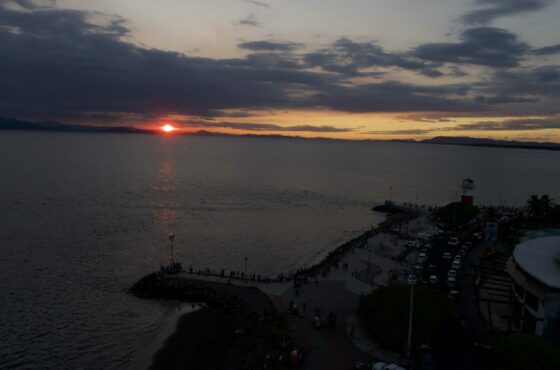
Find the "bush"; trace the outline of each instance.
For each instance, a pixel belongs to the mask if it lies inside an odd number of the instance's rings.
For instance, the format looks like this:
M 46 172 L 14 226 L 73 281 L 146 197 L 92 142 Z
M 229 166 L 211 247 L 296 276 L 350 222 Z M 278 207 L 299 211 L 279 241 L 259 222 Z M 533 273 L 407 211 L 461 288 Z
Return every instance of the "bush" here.
M 560 369 L 560 348 L 543 338 L 538 336 L 527 334 L 513 334 L 497 338 L 494 345 L 493 362 L 493 370 L 543 370 Z
M 441 208 L 437 211 L 437 215 L 442 222 L 452 225 L 455 218 L 455 224 L 460 225 L 465 224 L 472 220 L 475 217 L 479 215 L 480 211 L 478 207 L 471 205 L 458 202 L 453 202 Z
M 403 351 L 408 331 L 408 325 L 410 294 L 410 286 L 398 284 L 385 287 L 381 287 L 368 295 L 364 296 L 360 304 L 360 314 L 364 320 L 368 331 L 375 341 L 385 348 L 397 351 Z M 443 321 L 451 315 L 451 308 L 450 304 L 444 295 L 438 291 L 419 285 L 414 288 L 414 310 L 412 340 L 413 346 L 423 343 L 429 337 L 439 330 Z

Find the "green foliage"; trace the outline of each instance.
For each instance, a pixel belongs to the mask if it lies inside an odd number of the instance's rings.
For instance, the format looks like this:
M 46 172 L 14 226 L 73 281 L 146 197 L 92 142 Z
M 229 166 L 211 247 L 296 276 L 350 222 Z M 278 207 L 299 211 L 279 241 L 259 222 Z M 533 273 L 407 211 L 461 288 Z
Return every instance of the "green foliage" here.
M 492 368 L 495 370 L 543 370 L 560 369 L 560 348 L 543 338 L 538 336 L 527 334 L 513 334 L 506 336 L 497 338 L 494 345 L 494 352 Z
M 382 347 L 398 351 L 403 350 L 407 336 L 410 298 L 410 286 L 399 284 L 379 288 L 368 295 L 364 296 L 360 304 L 360 314 L 364 320 L 370 334 Z M 451 315 L 451 306 L 445 296 L 440 292 L 418 284 L 414 289 L 414 311 L 412 340 L 414 345 L 422 343 L 435 332 L 439 330 L 443 321 Z
M 456 225 L 461 225 L 467 223 L 475 217 L 479 215 L 480 211 L 478 207 L 471 205 L 458 202 L 453 202 L 443 207 L 438 210 L 437 215 L 442 222 L 449 224 L 454 224 L 454 219 Z
M 554 205 L 553 200 L 547 195 L 541 195 L 540 197 L 534 193 L 527 201 L 527 210 L 530 217 L 533 221 L 542 224 L 560 224 L 560 206 Z

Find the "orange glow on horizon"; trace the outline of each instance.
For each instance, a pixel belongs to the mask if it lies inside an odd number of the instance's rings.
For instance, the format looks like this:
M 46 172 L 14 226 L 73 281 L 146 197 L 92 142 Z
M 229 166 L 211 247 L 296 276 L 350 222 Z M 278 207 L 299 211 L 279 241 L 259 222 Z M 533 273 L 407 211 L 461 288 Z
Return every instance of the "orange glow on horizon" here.
M 177 129 L 173 126 L 169 124 L 165 124 L 164 126 L 160 127 L 161 130 L 166 133 L 170 133 L 176 130 Z

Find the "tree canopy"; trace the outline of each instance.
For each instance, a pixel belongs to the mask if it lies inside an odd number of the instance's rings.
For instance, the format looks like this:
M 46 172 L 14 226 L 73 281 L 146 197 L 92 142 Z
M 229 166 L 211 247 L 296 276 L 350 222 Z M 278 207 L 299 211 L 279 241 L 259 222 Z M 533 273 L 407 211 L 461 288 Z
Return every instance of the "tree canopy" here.
M 452 202 L 438 210 L 437 215 L 441 221 L 448 224 L 452 224 L 461 225 L 467 223 L 475 217 L 479 215 L 480 211 L 478 207 L 471 205 L 459 202 Z
M 398 284 L 380 288 L 362 298 L 360 305 L 360 313 L 370 334 L 380 345 L 386 348 L 402 352 L 407 337 L 410 295 L 410 286 Z M 449 302 L 443 294 L 433 289 L 418 284 L 414 290 L 414 312 L 412 337 L 413 345 L 417 345 L 422 343 L 440 329 L 443 321 L 451 315 L 451 307 Z
M 512 334 L 495 339 L 494 352 L 492 368 L 495 370 L 543 370 L 560 369 L 560 347 L 541 337 L 529 334 Z
M 534 193 L 527 201 L 527 211 L 530 218 L 534 221 L 543 224 L 560 224 L 560 205 L 555 205 L 553 200 L 547 195 L 543 195 L 539 196 Z

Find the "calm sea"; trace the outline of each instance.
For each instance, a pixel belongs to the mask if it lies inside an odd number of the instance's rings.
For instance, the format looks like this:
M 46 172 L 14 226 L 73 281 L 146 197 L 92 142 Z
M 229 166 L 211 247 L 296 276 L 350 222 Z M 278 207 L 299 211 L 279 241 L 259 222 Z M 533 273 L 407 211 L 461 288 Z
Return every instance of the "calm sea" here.
M 560 152 L 393 143 L 359 143 L 258 138 L 166 137 L 143 135 L 4 132 L 0 134 L 0 369 L 120 369 L 129 367 L 156 336 L 173 307 L 164 303 L 138 300 L 125 292 L 139 277 L 156 269 L 169 254 L 167 235 L 176 234 L 176 255 L 187 267 L 242 270 L 246 256 L 249 270 L 256 273 L 287 272 L 315 261 L 331 249 L 383 219 L 369 209 L 390 196 L 395 200 L 441 205 L 454 199 L 464 176 L 473 178 L 477 186 L 475 197 L 476 203 L 520 205 L 533 193 L 545 193 L 560 200 Z

